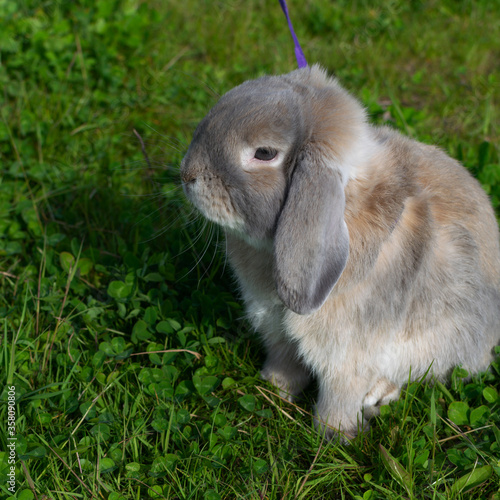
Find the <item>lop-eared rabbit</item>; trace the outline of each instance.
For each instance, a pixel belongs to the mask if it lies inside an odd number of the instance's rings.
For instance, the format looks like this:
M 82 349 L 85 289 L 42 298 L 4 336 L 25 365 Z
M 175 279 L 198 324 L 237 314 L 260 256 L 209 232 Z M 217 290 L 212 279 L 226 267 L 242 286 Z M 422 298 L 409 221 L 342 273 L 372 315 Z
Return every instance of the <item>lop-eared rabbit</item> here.
M 391 128 L 368 125 L 363 106 L 317 65 L 285 74 L 248 81 L 226 93 L 199 124 L 180 169 L 185 194 L 204 216 L 225 229 L 228 257 L 237 279 L 250 322 L 262 336 L 268 356 L 261 374 L 291 400 L 316 376 L 319 388 L 316 410 L 317 423 L 330 437 L 340 431 L 350 439 L 382 405 L 397 397 L 403 384 L 427 374 L 443 380 L 457 364 L 471 373 L 487 369 L 500 338 L 500 257 L 498 225 L 490 203 L 477 181 L 456 161 L 437 148 L 411 140 Z

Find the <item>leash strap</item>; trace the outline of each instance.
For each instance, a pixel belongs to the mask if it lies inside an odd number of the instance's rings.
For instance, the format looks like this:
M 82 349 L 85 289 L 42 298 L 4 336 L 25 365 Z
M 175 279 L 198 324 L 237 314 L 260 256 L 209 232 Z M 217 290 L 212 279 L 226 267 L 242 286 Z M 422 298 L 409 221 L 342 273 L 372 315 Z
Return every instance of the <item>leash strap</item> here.
M 299 68 L 303 68 L 308 66 L 306 59 L 302 50 L 300 44 L 294 31 L 293 26 L 291 20 L 289 16 L 286 0 L 279 0 L 282 9 L 286 17 L 292 37 L 294 41 L 295 54 Z

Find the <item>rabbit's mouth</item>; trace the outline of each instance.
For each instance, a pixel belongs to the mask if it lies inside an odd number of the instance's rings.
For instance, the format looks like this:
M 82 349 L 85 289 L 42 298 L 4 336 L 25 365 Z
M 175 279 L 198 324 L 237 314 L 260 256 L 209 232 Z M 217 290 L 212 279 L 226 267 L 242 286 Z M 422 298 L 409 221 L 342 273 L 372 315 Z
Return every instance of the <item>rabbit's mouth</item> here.
M 193 205 L 209 220 L 216 223 L 224 228 L 238 232 L 242 232 L 245 226 L 244 221 L 237 213 L 235 209 L 228 193 L 222 186 L 215 186 L 213 178 L 206 180 L 199 177 L 183 183 L 183 188 L 186 196 Z

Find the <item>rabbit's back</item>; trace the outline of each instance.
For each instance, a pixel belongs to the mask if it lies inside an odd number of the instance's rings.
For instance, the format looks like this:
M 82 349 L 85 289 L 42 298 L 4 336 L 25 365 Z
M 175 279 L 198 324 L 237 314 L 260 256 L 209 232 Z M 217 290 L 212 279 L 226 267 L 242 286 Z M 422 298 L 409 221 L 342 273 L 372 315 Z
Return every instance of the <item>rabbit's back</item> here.
M 446 259 L 448 251 L 462 251 L 464 256 L 472 256 L 471 252 L 477 251 L 479 268 L 485 281 L 500 290 L 500 239 L 497 221 L 489 199 L 477 180 L 459 163 L 437 147 L 423 144 L 407 138 L 392 130 L 382 128 L 376 131 L 390 150 L 394 159 L 394 170 L 403 170 L 399 175 L 405 179 L 399 183 L 404 194 L 410 196 L 416 194 L 421 201 L 425 200 L 434 235 L 438 238 L 432 247 L 437 258 Z M 445 242 L 447 238 L 451 239 L 447 246 Z

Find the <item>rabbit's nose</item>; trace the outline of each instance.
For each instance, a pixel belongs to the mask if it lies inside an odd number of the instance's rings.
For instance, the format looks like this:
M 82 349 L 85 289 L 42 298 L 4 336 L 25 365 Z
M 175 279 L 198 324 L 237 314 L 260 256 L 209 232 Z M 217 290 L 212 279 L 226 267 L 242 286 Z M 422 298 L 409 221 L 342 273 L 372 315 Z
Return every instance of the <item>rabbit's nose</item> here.
M 181 179 L 184 184 L 193 184 L 196 180 L 196 176 L 194 173 L 187 171 L 181 173 Z

